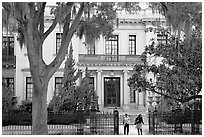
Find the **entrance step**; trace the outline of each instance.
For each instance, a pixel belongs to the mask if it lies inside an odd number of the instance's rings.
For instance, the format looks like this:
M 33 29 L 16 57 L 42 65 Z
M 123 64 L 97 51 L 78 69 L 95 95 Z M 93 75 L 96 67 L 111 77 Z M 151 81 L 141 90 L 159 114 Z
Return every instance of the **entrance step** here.
M 134 108 L 136 109 L 131 109 L 125 110 L 121 108 L 117 108 L 118 112 L 119 110 L 119 115 L 124 115 L 126 113 L 132 115 L 144 114 L 142 115 L 147 114 L 147 108 L 142 106 L 140 107 L 136 108 L 138 109 Z M 115 109 L 115 107 L 110 107 L 106 108 L 102 108 L 104 109 L 100 111 L 102 112 L 107 113 L 113 113 L 113 112 Z

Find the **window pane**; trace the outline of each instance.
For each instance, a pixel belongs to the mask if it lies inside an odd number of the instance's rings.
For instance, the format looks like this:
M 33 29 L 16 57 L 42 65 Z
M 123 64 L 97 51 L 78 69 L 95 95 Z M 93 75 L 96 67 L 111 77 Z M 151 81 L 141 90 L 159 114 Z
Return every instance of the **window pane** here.
M 33 88 L 32 78 L 30 77 L 26 77 L 26 99 L 32 100 L 32 96 Z
M 106 48 L 104 49 L 106 49 L 105 53 L 107 54 L 105 55 L 109 55 L 111 56 L 106 56 L 106 61 L 118 61 L 118 55 L 117 57 L 118 53 L 118 35 L 114 35 L 114 36 L 110 38 L 107 40 L 106 41 L 106 46 L 105 44 Z
M 57 54 L 61 45 L 62 33 L 56 33 L 56 52 Z
M 135 91 L 133 88 L 130 88 L 130 103 L 135 103 L 136 102 Z
M 157 36 L 157 40 L 159 44 L 167 44 L 167 35 L 158 34 Z
M 55 87 L 56 95 L 60 94 L 59 93 L 59 90 L 62 86 L 62 78 L 64 77 L 55 77 Z
M 136 35 L 129 35 L 129 55 L 136 55 Z
M 3 37 L 2 46 L 2 54 L 5 55 L 14 55 L 14 37 L 12 36 L 5 36 Z

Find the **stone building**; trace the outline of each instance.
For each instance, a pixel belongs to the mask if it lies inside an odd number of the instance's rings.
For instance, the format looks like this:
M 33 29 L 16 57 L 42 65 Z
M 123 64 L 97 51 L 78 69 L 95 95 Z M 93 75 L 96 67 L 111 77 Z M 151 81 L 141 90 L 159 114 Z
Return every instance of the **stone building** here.
M 146 108 L 147 104 L 147 96 L 151 94 L 147 91 L 138 93 L 138 91 L 128 87 L 127 80 L 132 74 L 133 66 L 136 64 L 142 64 L 140 57 L 145 47 L 149 43 L 151 38 L 161 38 L 157 33 L 146 31 L 149 27 L 155 28 L 158 21 L 164 25 L 165 25 L 164 17 L 147 9 L 144 9 L 139 12 L 131 15 L 122 12 L 118 15 L 119 21 L 119 26 L 114 28 L 114 36 L 108 40 L 105 40 L 102 36 L 99 40 L 95 41 L 95 45 L 91 47 L 85 44 L 84 43 L 84 39 L 80 39 L 74 35 L 71 41 L 73 48 L 73 55 L 76 62 L 76 68 L 83 72 L 77 82 L 78 84 L 83 77 L 86 66 L 90 72 L 92 81 L 96 92 L 99 98 L 98 97 L 99 109 L 105 109 L 118 107 L 123 110 L 130 110 Z M 13 86 L 14 92 L 20 102 L 24 100 L 32 98 L 32 91 L 33 89 L 26 47 L 20 47 L 15 34 L 10 35 L 5 33 L 7 31 L 3 31 L 2 62 L 2 76 L 4 77 L 7 84 Z M 60 41 L 62 31 L 59 25 L 47 38 L 44 43 L 43 52 L 45 62 L 50 63 L 56 55 Z M 54 92 L 60 86 L 63 75 L 64 62 L 50 80 L 48 88 L 48 94 L 47 98 L 48 102 L 52 99 Z M 48 15 L 45 18 L 47 29 L 53 17 Z M 147 79 L 152 78 L 154 82 L 153 74 L 146 74 Z

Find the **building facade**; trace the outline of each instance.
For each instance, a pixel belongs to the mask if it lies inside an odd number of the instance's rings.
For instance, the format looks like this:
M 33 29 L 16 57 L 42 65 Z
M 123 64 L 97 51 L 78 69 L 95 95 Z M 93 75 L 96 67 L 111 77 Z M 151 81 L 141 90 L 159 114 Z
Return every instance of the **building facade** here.
M 85 68 L 88 67 L 95 90 L 98 96 L 99 109 L 113 108 L 117 107 L 125 110 L 136 109 L 147 106 L 147 96 L 151 94 L 148 91 L 140 92 L 129 87 L 127 79 L 132 75 L 133 68 L 135 64 L 142 64 L 140 57 L 146 46 L 150 41 L 153 38 L 157 39 L 157 34 L 154 32 L 146 32 L 147 28 L 152 27 L 159 19 L 161 23 L 165 24 L 164 17 L 158 14 L 152 14 L 151 11 L 143 10 L 136 14 L 130 15 L 121 13 L 118 15 L 119 21 L 119 26 L 114 28 L 114 37 L 107 40 L 102 37 L 98 40 L 95 41 L 95 45 L 90 47 L 84 43 L 84 39 L 80 39 L 74 35 L 71 41 L 73 48 L 73 55 L 76 62 L 76 68 L 82 71 L 82 74 L 77 81 L 78 85 L 85 74 Z M 12 80 L 15 94 L 20 102 L 27 99 L 32 99 L 32 92 L 33 88 L 26 48 L 25 46 L 21 48 L 18 43 L 14 34 L 7 42 L 9 42 L 9 49 L 11 46 L 11 53 L 14 57 L 14 66 L 8 69 L 6 65 L 2 64 L 3 75 L 7 80 L 9 84 Z M 54 59 L 60 45 L 62 29 L 58 26 L 47 38 L 44 43 L 43 50 L 43 55 L 44 61 L 48 64 Z M 49 102 L 52 98 L 55 90 L 57 91 L 62 79 L 64 70 L 64 61 L 58 70 L 49 81 L 47 101 Z M 52 20 L 52 16 L 46 16 L 46 27 L 48 28 Z M 152 78 L 154 79 L 152 74 L 147 74 L 147 79 Z M 6 50 L 10 58 L 10 51 Z M 6 37 L 6 34 L 3 38 L 3 42 Z M 7 55 L 7 62 L 9 61 Z

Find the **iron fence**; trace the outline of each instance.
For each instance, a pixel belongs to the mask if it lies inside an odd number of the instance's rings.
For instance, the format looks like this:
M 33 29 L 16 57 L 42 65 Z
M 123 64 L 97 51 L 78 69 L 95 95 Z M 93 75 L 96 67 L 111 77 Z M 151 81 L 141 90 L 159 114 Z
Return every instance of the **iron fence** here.
M 152 112 L 149 112 L 149 133 L 155 135 L 163 134 L 168 135 L 168 134 L 172 135 L 177 134 L 202 134 L 202 111 L 200 110 L 193 110 L 188 112 L 188 114 L 186 114 L 180 109 L 178 109 L 171 112 L 165 113 L 161 113 L 156 111 Z
M 110 135 L 119 134 L 119 114 L 117 110 L 113 112 L 115 113 L 99 113 L 95 112 L 88 114 L 90 115 L 85 115 L 84 113 L 80 113 L 76 115 L 60 114 L 58 114 L 48 115 L 48 134 L 54 134 L 79 135 Z M 30 135 L 32 130 L 32 128 L 31 124 L 27 124 L 25 125 L 21 124 L 15 125 L 8 124 L 3 126 L 2 129 L 2 134 L 5 135 Z M 13 119 L 17 119 L 20 115 L 12 115 Z M 6 117 L 5 115 L 2 119 L 3 119 L 7 118 Z M 30 115 L 25 118 L 30 118 Z M 11 118 L 10 114 L 8 117 Z M 62 120 L 63 121 L 65 122 L 63 124 Z

